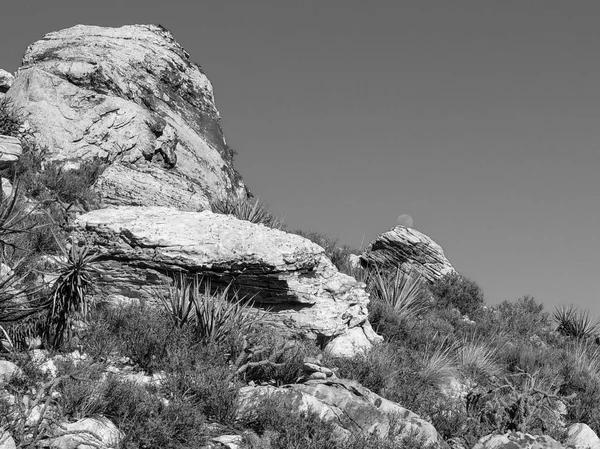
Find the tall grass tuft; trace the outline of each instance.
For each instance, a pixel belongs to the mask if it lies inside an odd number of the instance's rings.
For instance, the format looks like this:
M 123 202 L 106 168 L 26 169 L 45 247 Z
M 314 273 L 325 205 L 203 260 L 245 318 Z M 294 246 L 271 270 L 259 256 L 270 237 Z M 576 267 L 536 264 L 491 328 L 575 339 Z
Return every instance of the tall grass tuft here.
M 558 324 L 557 331 L 564 335 L 578 339 L 587 339 L 595 336 L 599 329 L 599 323 L 592 320 L 587 310 L 579 310 L 572 305 L 567 307 L 561 306 L 556 309 L 553 315 L 554 319 Z
M 457 361 L 460 369 L 466 376 L 473 376 L 482 375 L 490 378 L 501 374 L 502 369 L 497 359 L 497 352 L 499 351 L 488 342 L 476 339 L 466 339 L 458 343 L 457 354 Z
M 458 371 L 456 359 L 450 346 L 441 345 L 432 351 L 427 347 L 422 358 L 422 365 L 419 371 L 419 376 L 424 384 L 429 385 L 439 390 L 442 390 L 458 377 Z
M 257 198 L 254 202 L 247 198 L 241 198 L 237 199 L 228 199 L 211 202 L 211 210 L 216 213 L 235 216 L 236 218 L 258 224 L 262 224 L 273 229 L 282 229 L 284 225 L 283 221 L 277 217 L 268 210 L 268 206 Z
M 388 274 L 376 269 L 374 275 L 371 276 L 368 284 L 370 292 L 373 296 L 375 300 L 379 300 L 391 308 L 399 317 L 408 319 L 416 317 L 427 311 L 431 306 L 431 299 L 422 277 L 417 271 L 412 269 L 406 273 L 397 268 L 395 273 Z

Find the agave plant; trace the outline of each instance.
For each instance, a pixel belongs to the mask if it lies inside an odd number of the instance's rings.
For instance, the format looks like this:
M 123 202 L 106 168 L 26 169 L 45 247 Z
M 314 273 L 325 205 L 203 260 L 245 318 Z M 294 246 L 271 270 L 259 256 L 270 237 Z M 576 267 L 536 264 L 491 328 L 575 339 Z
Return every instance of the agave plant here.
M 198 295 L 200 288 L 200 283 L 197 276 L 192 277 L 191 280 L 187 277 L 180 273 L 178 278 L 175 279 L 172 285 L 168 287 L 166 295 L 159 291 L 158 296 L 167 314 L 172 320 L 175 325 L 180 328 L 188 324 L 195 317 L 194 312 L 194 302 L 193 297 Z
M 218 201 L 211 203 L 211 208 L 213 212 L 228 215 L 232 215 L 239 219 L 249 221 L 258 224 L 262 224 L 274 229 L 282 229 L 284 225 L 282 220 L 281 220 L 269 211 L 267 205 L 258 198 L 253 202 L 249 199 L 243 198 L 233 200 L 229 199 Z
M 557 331 L 564 335 L 578 339 L 587 339 L 595 336 L 599 329 L 599 324 L 597 321 L 593 321 L 587 310 L 579 310 L 572 305 L 567 307 L 562 306 L 557 308 L 552 316 L 558 324 Z
M 91 305 L 88 295 L 93 286 L 93 280 L 94 264 L 100 256 L 91 253 L 89 248 L 85 246 L 80 247 L 75 241 L 69 250 L 59 243 L 66 261 L 57 260 L 60 266 L 58 276 L 53 285 L 49 310 L 45 328 L 45 338 L 48 344 L 54 347 L 60 347 L 70 336 L 72 322 L 74 318 L 87 319 Z
M 399 267 L 394 274 L 385 274 L 379 269 L 375 269 L 375 273 L 370 277 L 368 285 L 370 291 L 376 299 L 382 301 L 393 309 L 398 314 L 400 318 L 412 318 L 421 315 L 431 307 L 431 300 L 421 274 L 412 268 L 408 273 L 403 272 Z

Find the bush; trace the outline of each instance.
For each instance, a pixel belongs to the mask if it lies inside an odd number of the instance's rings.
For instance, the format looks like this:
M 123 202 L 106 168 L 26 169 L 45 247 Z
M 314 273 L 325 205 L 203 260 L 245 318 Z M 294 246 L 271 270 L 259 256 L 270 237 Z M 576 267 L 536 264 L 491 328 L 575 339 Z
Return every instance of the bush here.
M 316 231 L 308 231 L 296 230 L 291 232 L 305 238 L 322 247 L 325 251 L 326 256 L 331 260 L 338 270 L 346 274 L 356 277 L 357 272 L 352 269 L 348 261 L 350 254 L 357 254 L 359 251 L 347 245 L 340 246 L 338 240 L 332 239 L 325 235 Z
M 13 106 L 10 102 L 4 99 L 5 100 L 0 100 L 0 135 L 5 135 L 13 137 L 19 137 L 19 129 L 22 123 L 22 119 Z
M 480 287 L 472 280 L 457 273 L 449 273 L 438 280 L 430 286 L 430 290 L 437 304 L 442 307 L 454 307 L 458 309 L 461 314 L 471 316 L 481 308 L 484 302 L 484 296 Z
M 261 224 L 274 229 L 283 229 L 284 225 L 282 221 L 270 212 L 266 204 L 261 202 L 258 198 L 253 202 L 248 198 L 230 199 L 228 198 L 224 200 L 216 200 L 211 203 L 211 210 L 215 213 L 232 215 L 241 220 L 249 221 L 257 224 Z

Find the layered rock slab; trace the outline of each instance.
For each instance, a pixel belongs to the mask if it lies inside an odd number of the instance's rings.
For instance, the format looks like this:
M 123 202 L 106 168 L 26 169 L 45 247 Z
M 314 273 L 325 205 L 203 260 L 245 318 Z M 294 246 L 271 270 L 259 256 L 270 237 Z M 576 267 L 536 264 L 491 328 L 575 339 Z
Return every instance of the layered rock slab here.
M 445 447 L 443 441 L 433 426 L 411 411 L 370 391 L 357 382 L 345 379 L 329 379 L 325 380 L 310 380 L 305 383 L 288 385 L 281 387 L 266 386 L 252 387 L 244 387 L 239 391 L 240 405 L 238 409 L 238 418 L 242 420 L 247 417 L 251 417 L 261 403 L 266 400 L 274 400 L 292 412 L 300 414 L 310 412 L 315 413 L 321 420 L 333 422 L 340 430 L 340 436 L 351 433 L 374 434 L 383 439 L 389 438 L 392 420 L 398 420 L 402 430 L 400 437 L 413 433 L 423 437 L 426 444 L 430 444 L 434 447 Z
M 100 295 L 106 299 L 121 301 L 135 299 L 156 302 L 157 291 L 167 287 L 175 273 L 201 274 L 209 278 L 214 286 L 224 286 L 232 282 L 242 295 L 252 296 L 255 305 L 264 309 L 264 320 L 283 332 L 327 340 L 337 336 L 344 337 L 354 328 L 366 329 L 366 337 L 371 340 L 378 339 L 367 324 L 367 305 L 369 300 L 363 284 L 348 276 L 339 272 L 325 255 L 323 248 L 300 236 L 207 211 L 189 212 L 163 207 L 116 207 L 89 212 L 78 217 L 75 224 L 74 238 L 93 246 L 102 256 L 99 265 L 100 277 L 98 283 Z
M 138 25 L 110 28 L 80 25 L 46 35 L 27 49 L 23 62 L 6 96 L 27 120 L 34 132 L 37 142 L 49 150 L 47 159 L 75 162 L 96 157 L 105 160 L 108 166 L 99 183 L 99 192 L 107 204 L 126 205 L 168 205 L 171 198 L 181 194 L 177 207 L 189 210 L 206 208 L 211 199 L 237 198 L 247 194 L 244 184 L 232 164 L 232 152 L 226 144 L 219 122 L 220 115 L 215 105 L 212 85 L 199 66 L 192 62 L 189 55 L 163 27 L 150 25 Z M 128 194 L 130 183 L 148 186 L 147 191 L 140 189 L 133 195 Z M 162 189 L 169 193 L 166 199 L 155 194 Z M 128 170 L 110 169 L 114 166 L 126 166 Z
M 398 225 L 374 239 L 360 256 L 361 264 L 388 267 L 398 267 L 407 274 L 414 270 L 422 275 L 427 281 L 432 282 L 455 271 L 453 267 L 445 255 L 442 247 L 426 235 L 414 229 L 402 225 Z

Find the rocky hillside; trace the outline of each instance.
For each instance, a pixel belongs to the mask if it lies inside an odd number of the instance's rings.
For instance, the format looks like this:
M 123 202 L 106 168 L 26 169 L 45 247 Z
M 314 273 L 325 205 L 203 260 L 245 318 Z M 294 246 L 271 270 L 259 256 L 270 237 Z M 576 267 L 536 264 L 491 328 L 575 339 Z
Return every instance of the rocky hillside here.
M 243 181 L 232 164 L 232 152 L 227 145 L 220 126 L 211 83 L 200 68 L 164 28 L 151 25 L 137 25 L 118 28 L 79 26 L 48 34 L 28 47 L 23 62 L 5 95 L 7 100 L 24 115 L 39 144 L 48 149 L 46 159 L 67 161 L 75 165 L 86 159 L 99 158 L 107 165 L 97 187 L 106 204 L 149 206 L 163 205 L 188 210 L 208 209 L 210 200 L 243 197 L 247 194 Z M 0 75 L 0 93 L 6 84 L 6 76 Z

